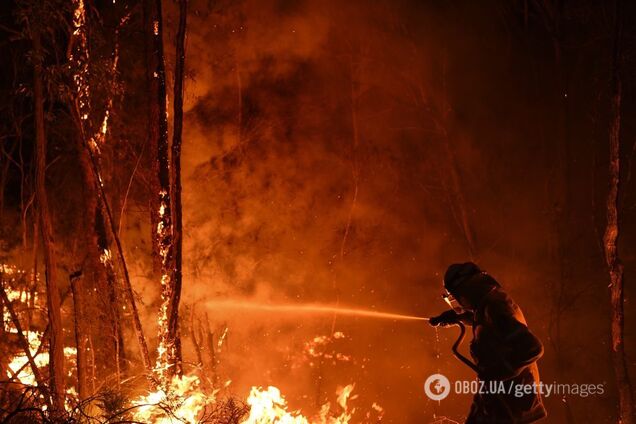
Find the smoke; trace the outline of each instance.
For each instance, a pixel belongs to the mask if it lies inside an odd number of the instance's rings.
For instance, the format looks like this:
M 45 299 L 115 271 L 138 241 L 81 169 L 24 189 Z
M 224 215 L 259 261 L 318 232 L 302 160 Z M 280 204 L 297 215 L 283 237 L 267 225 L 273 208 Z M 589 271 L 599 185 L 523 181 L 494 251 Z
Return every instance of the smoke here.
M 431 183 L 432 158 L 426 158 L 427 142 L 422 133 L 408 128 L 417 124 L 417 107 L 409 102 L 410 78 L 420 79 L 427 71 L 420 63 L 404 77 L 405 67 L 414 63 L 410 35 L 394 25 L 395 8 L 388 4 L 367 7 L 316 2 L 243 2 L 191 6 L 201 13 L 191 20 L 188 38 L 188 66 L 186 130 L 184 148 L 184 211 L 185 251 L 184 304 L 193 304 L 201 314 L 206 312 L 219 332 L 226 323 L 229 329 L 227 347 L 220 353 L 220 372 L 233 382 L 229 388 L 242 394 L 252 385 L 277 385 L 303 408 L 313 408 L 328 399 L 338 386 L 356 381 L 361 404 L 399 402 L 403 395 L 386 393 L 375 370 L 390 369 L 397 382 L 415 378 L 407 371 L 412 365 L 433 356 L 424 340 L 434 333 L 423 325 L 369 322 L 359 318 L 325 316 L 296 318 L 270 313 L 206 309 L 206 300 L 232 298 L 279 303 L 331 303 L 418 315 L 431 314 L 441 307 L 425 290 L 438 291 L 444 233 L 436 219 L 444 220 L 445 209 L 421 200 Z M 347 336 L 336 346 L 350 361 L 308 358 L 303 354 L 306 344 L 317 336 L 331 335 L 332 325 Z M 387 363 L 378 351 L 390 357 L 404 356 L 402 365 Z M 387 343 L 406 347 L 410 340 L 414 349 L 387 351 Z M 417 380 L 412 380 L 412 399 L 419 397 Z
M 470 246 L 462 213 L 474 233 L 473 259 L 496 277 L 524 309 L 532 330 L 544 340 L 547 354 L 541 364 L 545 382 L 575 372 L 555 359 L 554 322 L 562 320 L 560 347 L 574 364 L 599 356 L 601 350 L 584 349 L 579 360 L 570 352 L 586 345 L 575 337 L 580 311 L 593 306 L 603 287 L 595 285 L 604 278 L 594 251 L 594 236 L 588 213 L 573 212 L 584 226 L 557 229 L 551 188 L 562 165 L 551 158 L 552 131 L 558 125 L 540 106 L 552 98 L 535 93 L 541 75 L 550 75 L 551 67 L 534 61 L 532 52 L 513 53 L 506 28 L 495 14 L 496 2 L 483 9 L 467 2 L 457 6 L 417 2 L 231 1 L 192 2 L 188 33 L 185 131 L 183 148 L 184 190 L 184 316 L 194 307 L 196 317 L 209 319 L 217 337 L 228 327 L 228 336 L 219 355 L 221 380 L 232 380 L 228 390 L 244 398 L 251 385 L 276 385 L 289 395 L 290 404 L 312 409 L 326 400 L 337 386 L 355 382 L 361 406 L 377 402 L 399 422 L 415 422 L 441 413 L 460 419 L 471 399 L 455 397 L 441 407 L 426 400 L 420 388 L 428 375 L 440 371 L 452 379 L 473 376 L 449 355 L 455 333 L 437 332 L 420 323 L 379 322 L 340 316 L 293 317 L 262 311 L 233 311 L 208 307 L 211 301 L 237 300 L 279 304 L 324 303 L 426 316 L 444 309 L 438 295 L 446 265 L 470 259 Z M 306 356 L 307 345 L 318 336 L 332 336 L 332 329 L 346 335 L 329 345 L 350 360 L 342 361 Z M 571 267 L 567 279 L 582 281 L 571 315 L 558 310 L 569 302 L 556 304 L 563 269 Z M 557 239 L 567 233 L 586 243 L 559 266 Z M 585 319 L 588 333 L 604 338 L 605 320 Z M 585 208 L 589 199 L 582 195 L 569 206 Z M 609 371 L 601 366 L 587 377 L 602 378 Z M 583 164 L 569 175 L 588 178 Z M 185 340 L 186 359 L 193 360 L 193 346 Z M 153 285 L 148 285 L 144 295 L 150 299 Z M 519 76 L 532 63 L 536 70 Z

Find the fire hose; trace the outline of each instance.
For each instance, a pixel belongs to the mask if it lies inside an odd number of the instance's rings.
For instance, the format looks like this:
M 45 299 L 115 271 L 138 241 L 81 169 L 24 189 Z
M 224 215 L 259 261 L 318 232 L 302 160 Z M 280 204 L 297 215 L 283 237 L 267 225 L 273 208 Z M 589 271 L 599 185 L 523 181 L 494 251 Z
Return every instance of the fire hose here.
M 452 347 L 452 351 L 455 357 L 476 372 L 479 373 L 479 371 L 477 367 L 471 360 L 467 358 L 459 352 L 459 348 L 464 340 L 466 331 L 465 326 L 462 322 L 459 321 L 454 324 L 460 328 L 460 333 L 458 337 L 454 343 Z
M 459 352 L 459 347 L 464 340 L 466 331 L 465 326 L 460 320 L 453 324 L 456 325 L 460 328 L 460 333 L 458 337 L 454 343 L 452 347 L 452 351 L 455 357 L 469 367 L 474 371 L 479 374 L 479 370 L 475 364 L 471 360 L 467 358 Z M 506 402 L 502 398 L 501 394 L 494 393 L 492 396 L 500 402 L 503 408 L 507 410 L 510 416 L 513 416 L 513 414 Z

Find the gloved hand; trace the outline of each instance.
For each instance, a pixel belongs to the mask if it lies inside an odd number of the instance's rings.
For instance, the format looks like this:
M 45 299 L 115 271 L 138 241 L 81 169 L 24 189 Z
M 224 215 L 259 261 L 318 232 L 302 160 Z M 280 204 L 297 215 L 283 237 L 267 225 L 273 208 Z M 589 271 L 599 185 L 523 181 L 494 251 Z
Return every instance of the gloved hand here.
M 435 317 L 430 318 L 429 323 L 430 325 L 435 327 L 438 326 L 448 326 L 456 324 L 460 321 L 461 317 L 458 313 L 453 310 L 448 310 Z

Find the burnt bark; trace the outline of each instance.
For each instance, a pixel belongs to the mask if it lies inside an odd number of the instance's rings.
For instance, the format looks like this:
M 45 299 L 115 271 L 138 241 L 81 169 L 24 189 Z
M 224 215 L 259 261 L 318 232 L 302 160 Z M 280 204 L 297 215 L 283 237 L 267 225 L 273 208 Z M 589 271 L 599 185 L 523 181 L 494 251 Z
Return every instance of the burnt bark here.
M 97 216 L 96 229 L 98 244 L 98 251 L 103 253 L 100 259 L 100 271 L 105 276 L 101 279 L 105 284 L 105 290 L 107 295 L 106 304 L 106 314 L 109 326 L 108 331 L 109 345 L 113 348 L 113 353 L 116 359 L 116 375 L 118 384 L 120 383 L 122 374 L 126 368 L 126 363 L 124 339 L 122 329 L 120 289 L 113 261 L 110 255 L 110 245 L 106 230 L 105 224 L 101 210 L 98 210 Z
M 106 142 L 107 124 L 113 105 L 112 92 L 108 94 L 105 111 L 101 126 L 97 131 L 92 130 L 90 118 L 91 91 L 88 78 L 89 68 L 89 56 L 88 23 L 83 1 L 74 2 L 75 26 L 69 49 L 69 60 L 74 67 L 75 98 L 72 106 L 74 119 L 78 134 L 77 147 L 82 178 L 84 195 L 82 196 L 85 213 L 84 248 L 87 253 L 84 262 L 84 273 L 92 285 L 77 284 L 78 309 L 88 316 L 82 318 L 83 336 L 95 341 L 103 358 L 116 358 L 116 376 L 119 383 L 123 361 L 123 338 L 121 327 L 120 303 L 117 294 L 117 278 L 114 267 L 107 230 L 107 219 L 113 220 L 103 188 L 103 180 L 100 175 L 101 161 L 101 146 Z M 107 376 L 113 371 L 104 360 L 100 360 L 100 375 Z M 118 40 L 113 55 L 112 72 L 116 73 L 118 58 Z M 77 346 L 87 350 L 85 340 Z M 95 375 L 97 370 L 91 369 L 91 375 Z M 118 237 L 113 229 L 113 238 Z M 117 39 L 119 30 L 115 30 Z M 111 82 L 111 91 L 115 83 Z M 90 351 L 94 357 L 96 351 Z M 93 367 L 97 361 L 92 361 Z M 87 325 L 84 321 L 92 322 Z
M 153 263 L 159 262 L 160 267 L 161 303 L 159 318 L 159 335 L 160 339 L 157 359 L 155 367 L 160 382 L 165 388 L 174 372 L 168 358 L 173 356 L 174 345 L 170 344 L 167 338 L 167 330 L 169 318 L 168 305 L 171 294 L 170 289 L 173 285 L 174 278 L 172 212 L 170 173 L 169 164 L 169 145 L 166 98 L 166 81 L 163 42 L 162 0 L 148 0 L 147 9 L 152 31 L 149 35 L 151 39 L 149 56 L 149 70 L 152 74 L 150 83 L 151 87 L 150 95 L 151 99 L 149 120 L 152 133 L 150 141 L 150 151 L 155 154 L 152 158 L 151 211 L 153 226 Z
M 620 68 L 622 59 L 621 44 L 622 29 L 621 14 L 621 1 L 617 0 L 615 14 L 615 28 L 612 67 L 612 80 L 609 131 L 609 188 L 606 207 L 607 221 L 603 241 L 605 257 L 610 279 L 611 331 L 611 354 L 619 398 L 618 411 L 618 422 L 622 424 L 630 424 L 634 422 L 633 393 L 626 360 L 624 341 L 624 280 L 623 265 L 619 257 L 618 240 L 620 233 L 619 207 L 620 175 L 621 166 L 620 155 L 622 84 Z
M 146 340 L 141 323 L 133 289 L 131 283 L 127 265 L 120 240 L 118 236 L 116 226 L 112 216 L 109 204 L 102 184 L 98 182 L 103 180 L 100 176 L 99 167 L 89 145 L 84 138 L 84 149 L 88 154 L 91 169 L 100 207 L 100 211 L 104 220 L 104 224 L 108 229 L 116 248 L 123 276 L 124 292 L 131 307 L 131 317 L 133 321 L 133 327 L 138 341 L 140 352 L 145 369 L 150 373 L 152 370 Z
M 182 285 L 182 240 L 183 236 L 182 223 L 182 194 L 181 171 L 181 154 L 183 123 L 183 94 L 185 62 L 185 43 L 187 19 L 187 0 L 179 0 L 180 11 L 176 45 L 176 59 L 174 89 L 174 111 L 173 132 L 170 169 L 172 173 L 171 180 L 172 218 L 173 270 L 174 274 L 171 287 L 169 287 L 169 294 L 167 310 L 168 321 L 167 326 L 167 345 L 173 347 L 169 352 L 168 361 L 174 370 L 174 374 L 181 376 L 182 372 L 182 363 L 181 340 L 179 324 L 179 307 Z
M 90 394 L 88 387 L 88 366 L 87 362 L 88 352 L 87 347 L 89 330 L 86 325 L 84 290 L 83 283 L 81 280 L 81 275 L 70 275 L 70 282 L 73 298 L 74 314 L 74 333 L 77 352 L 76 357 L 77 383 L 78 393 L 80 399 L 87 399 Z
M 159 335 L 160 339 L 156 368 L 160 381 L 165 387 L 172 377 L 182 375 L 182 360 L 178 310 L 181 292 L 182 276 L 182 230 L 181 191 L 181 146 L 183 122 L 183 85 L 185 58 L 185 37 L 187 17 L 187 1 L 183 0 L 179 1 L 180 11 L 179 24 L 176 43 L 176 60 L 174 88 L 174 128 L 171 152 L 168 134 L 165 64 L 164 60 L 162 8 L 161 1 L 157 0 L 152 3 L 146 2 L 145 7 L 148 30 L 153 30 L 146 35 L 153 38 L 147 44 L 150 48 L 148 54 L 151 100 L 149 107 L 150 133 L 150 151 L 157 155 L 152 158 L 156 178 L 151 186 L 152 194 L 153 256 L 159 259 L 161 271 L 161 295 L 162 301 L 159 317 Z
M 41 45 L 39 27 L 34 25 L 31 32 L 34 56 L 33 83 L 33 90 L 36 144 L 36 177 L 35 184 L 43 251 L 44 255 L 46 288 L 47 292 L 47 310 L 50 327 L 49 344 L 49 368 L 50 394 L 52 399 L 53 415 L 64 411 L 64 395 L 65 391 L 64 370 L 63 337 L 60 304 L 60 296 L 57 283 L 56 257 L 54 252 L 52 224 L 47 197 L 46 182 L 46 165 L 47 143 L 44 114 L 44 94 L 42 76 L 42 58 L 43 50 Z
M 163 256 L 172 252 L 164 252 L 164 245 L 171 240 L 165 240 L 166 236 L 171 236 L 170 225 L 170 178 L 168 166 L 168 159 L 169 147 L 166 96 L 166 81 L 162 31 L 163 27 L 162 18 L 162 6 L 160 0 L 143 0 L 144 14 L 146 59 L 148 94 L 148 140 L 151 170 L 150 185 L 150 206 L 153 273 L 160 278 L 163 270 Z

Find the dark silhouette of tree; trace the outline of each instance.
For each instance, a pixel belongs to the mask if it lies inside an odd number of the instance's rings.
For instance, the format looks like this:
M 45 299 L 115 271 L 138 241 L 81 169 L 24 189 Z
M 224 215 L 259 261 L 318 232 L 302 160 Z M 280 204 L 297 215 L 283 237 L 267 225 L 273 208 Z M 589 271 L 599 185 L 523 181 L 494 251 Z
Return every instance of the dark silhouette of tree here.
M 65 384 L 63 328 L 60 305 L 60 296 L 58 287 L 56 254 L 54 250 L 52 224 L 47 196 L 46 179 L 47 155 L 47 139 L 44 114 L 44 96 L 42 63 L 43 51 L 41 43 L 41 23 L 36 16 L 30 24 L 30 35 L 33 47 L 33 97 L 35 113 L 36 161 L 36 177 L 35 182 L 37 203 L 44 258 L 48 317 L 50 326 L 49 341 L 49 386 L 52 399 L 53 415 L 59 414 L 64 411 Z
M 616 0 L 614 23 L 614 42 L 611 66 L 611 98 L 609 134 L 609 189 L 607 197 L 607 221 L 603 241 L 606 261 L 610 279 L 609 285 L 611 308 L 611 343 L 612 359 L 619 396 L 618 415 L 618 423 L 629 424 L 634 423 L 633 393 L 628 371 L 624 337 L 624 269 L 620 259 L 617 242 L 620 234 L 620 226 L 619 193 L 621 182 L 620 172 L 621 168 L 620 150 L 621 144 L 621 120 L 622 86 L 621 70 L 622 58 L 622 1 Z

